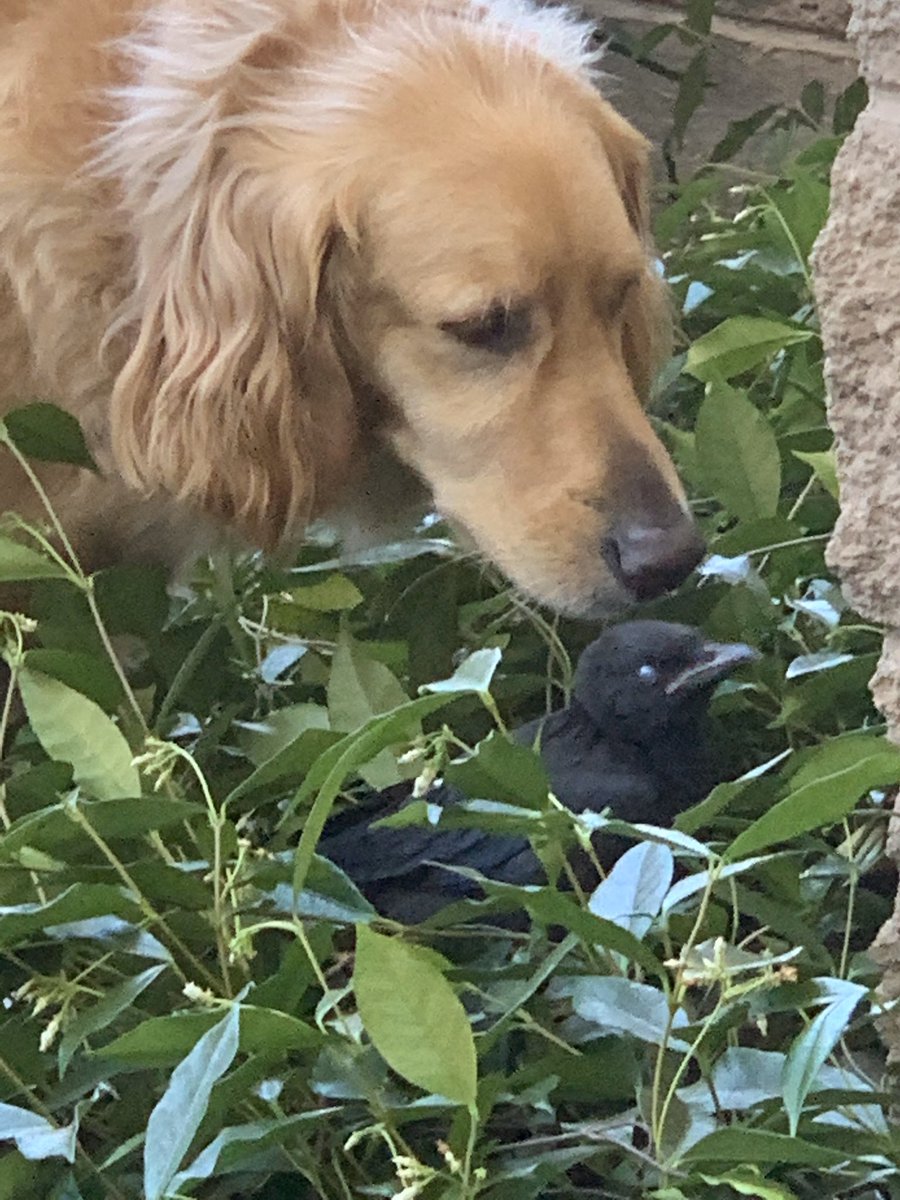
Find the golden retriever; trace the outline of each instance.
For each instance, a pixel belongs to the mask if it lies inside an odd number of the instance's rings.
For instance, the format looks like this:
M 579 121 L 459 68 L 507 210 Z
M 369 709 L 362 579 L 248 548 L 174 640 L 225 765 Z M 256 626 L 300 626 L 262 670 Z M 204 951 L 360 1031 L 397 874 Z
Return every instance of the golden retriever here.
M 599 95 L 592 79 L 591 29 L 564 10 L 517 0 L 0 0 L 0 413 L 35 398 L 52 399 L 79 416 L 103 475 L 52 466 L 41 477 L 88 567 L 122 557 L 183 560 L 230 533 L 263 548 L 293 542 L 316 517 L 368 533 L 428 498 L 529 595 L 561 611 L 589 617 L 677 585 L 696 564 L 703 547 L 672 466 L 640 404 L 665 344 L 666 304 L 648 246 L 645 141 Z M 35 518 L 41 512 L 15 462 L 0 462 L 0 507 Z

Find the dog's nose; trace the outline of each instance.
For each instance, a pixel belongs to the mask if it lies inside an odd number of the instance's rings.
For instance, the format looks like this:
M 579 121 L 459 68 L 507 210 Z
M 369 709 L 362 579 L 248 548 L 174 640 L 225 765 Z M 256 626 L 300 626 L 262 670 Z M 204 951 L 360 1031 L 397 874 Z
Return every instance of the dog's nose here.
M 673 524 L 662 526 L 623 521 L 604 542 L 603 555 L 614 574 L 635 599 L 642 601 L 652 599 L 678 586 L 699 563 L 705 552 L 705 542 L 694 520 L 686 514 L 679 514 L 679 519 Z

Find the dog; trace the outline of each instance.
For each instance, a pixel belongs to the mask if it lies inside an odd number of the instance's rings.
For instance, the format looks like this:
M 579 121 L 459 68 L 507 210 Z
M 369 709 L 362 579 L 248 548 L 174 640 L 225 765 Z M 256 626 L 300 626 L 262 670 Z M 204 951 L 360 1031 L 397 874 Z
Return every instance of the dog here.
M 432 504 L 526 594 L 560 612 L 590 618 L 674 588 L 694 568 L 704 548 L 675 471 L 641 406 L 667 343 L 668 309 L 649 243 L 646 142 L 595 89 L 591 28 L 567 11 L 519 0 L 0 0 L 0 414 L 36 398 L 58 402 L 81 421 L 101 474 L 59 465 L 40 470 L 43 486 L 89 570 L 123 559 L 161 561 L 174 569 L 226 539 L 266 549 L 294 545 L 312 520 L 327 519 L 351 541 L 372 538 L 422 504 Z M 37 520 L 42 512 L 16 462 L 0 463 L 0 508 Z

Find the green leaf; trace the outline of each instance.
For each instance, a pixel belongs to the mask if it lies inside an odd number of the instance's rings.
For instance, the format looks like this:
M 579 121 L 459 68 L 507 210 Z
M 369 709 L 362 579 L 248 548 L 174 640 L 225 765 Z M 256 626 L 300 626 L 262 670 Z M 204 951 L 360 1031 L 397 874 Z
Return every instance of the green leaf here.
M 417 1086 L 471 1108 L 476 1100 L 477 1068 L 474 1040 L 465 1009 L 440 971 L 421 949 L 358 925 L 353 985 L 362 1022 L 376 1049 L 396 1073 Z
M 791 779 L 791 786 L 794 791 L 806 785 L 858 764 L 877 755 L 894 756 L 900 772 L 900 749 L 889 742 L 885 736 L 867 732 L 854 732 L 825 742 L 810 752 L 806 752 Z
M 10 438 L 19 450 L 27 456 L 41 461 L 67 463 L 97 472 L 98 468 L 89 451 L 78 421 L 72 414 L 52 404 L 46 403 L 34 403 L 11 411 L 5 415 L 3 422 Z
M 525 908 L 533 918 L 548 927 L 558 925 L 577 935 L 584 945 L 602 947 L 638 964 L 646 971 L 662 979 L 667 977 L 665 968 L 653 952 L 628 930 L 613 922 L 584 909 L 560 892 L 546 888 L 537 889 L 517 887 L 485 879 L 483 886 L 487 895 L 510 900 Z
M 710 549 L 716 554 L 725 557 L 733 557 L 756 552 L 765 547 L 795 541 L 803 536 L 803 528 L 777 516 L 738 524 L 712 540 Z
M 127 897 L 123 889 L 106 884 L 75 883 L 47 903 L 32 903 L 0 907 L 0 946 L 14 946 L 27 939 L 34 933 L 43 931 L 48 928 L 99 917 L 113 916 L 134 922 L 141 920 L 144 914 L 138 904 Z
M 715 0 L 688 0 L 685 6 L 686 14 L 685 26 L 698 34 L 706 35 L 710 33 L 715 9 Z
M 161 796 L 150 796 L 137 803 L 134 799 L 89 802 L 77 801 L 77 808 L 94 831 L 106 841 L 138 838 L 149 832 L 178 824 L 196 815 L 199 806 L 185 801 L 171 800 Z M 22 817 L 12 825 L 7 833 L 0 835 L 0 852 L 5 857 L 15 855 L 26 847 L 46 852 L 53 852 L 83 842 L 89 845 L 88 836 L 73 820 L 74 803 L 68 800 Z
M 813 245 L 827 217 L 829 208 L 829 188 L 827 184 L 806 172 L 798 172 L 789 189 L 777 188 L 767 193 L 767 198 L 783 228 L 799 264 L 805 267 L 811 253 Z
M 778 110 L 778 106 L 772 105 L 763 108 L 745 118 L 730 122 L 724 136 L 711 151 L 709 158 L 710 163 L 719 163 L 731 160 L 744 146 L 751 137 L 762 129 Z
M 765 416 L 740 392 L 721 384 L 710 386 L 697 418 L 696 445 L 699 466 L 707 486 L 734 516 L 750 521 L 774 516 L 778 505 L 781 477 L 781 463 L 775 434 Z
M 778 352 L 811 339 L 816 335 L 811 330 L 764 317 L 750 316 L 736 316 L 728 318 L 708 333 L 696 340 L 689 350 L 685 369 L 701 381 L 728 380 L 766 362 Z
M 408 698 L 399 682 L 387 666 L 372 657 L 367 651 L 365 645 L 352 639 L 346 631 L 341 632 L 334 654 L 328 686 L 328 709 L 332 728 L 342 732 L 357 730 L 374 716 L 390 711 L 407 702 Z
M 812 80 L 802 88 L 800 100 L 802 109 L 815 123 L 820 123 L 824 119 L 825 103 L 825 89 L 820 80 Z
M 92 577 L 97 605 L 107 631 L 110 635 L 130 634 L 152 642 L 161 632 L 169 614 L 168 572 L 160 566 L 119 563 L 114 566 L 95 573 Z
M 759 1198 L 759 1200 L 797 1200 L 796 1194 L 784 1185 L 764 1177 L 751 1167 L 741 1170 L 740 1169 L 721 1175 L 715 1176 L 704 1174 L 699 1177 L 711 1187 L 726 1187 L 742 1195 Z
M 854 655 L 849 661 L 833 662 L 828 670 L 794 680 L 782 694 L 782 711 L 777 723 L 807 729 L 813 728 L 824 732 L 831 728 L 837 713 L 842 724 L 863 724 L 869 716 L 870 704 L 867 687 L 878 664 L 878 654 L 874 652 Z
M 123 700 L 123 690 L 118 675 L 108 658 L 80 652 L 55 649 L 39 649 L 28 650 L 24 657 L 24 665 L 29 669 L 55 679 L 93 701 L 106 712 L 113 712 Z
M 836 501 L 839 501 L 839 485 L 834 450 L 818 452 L 805 452 L 793 450 L 794 457 L 810 466 L 814 474 L 822 485 Z
M 643 938 L 659 913 L 664 898 L 671 884 L 674 871 L 674 858 L 668 847 L 650 842 L 630 847 L 615 863 L 609 874 L 598 886 L 589 899 L 588 908 L 595 916 L 603 918 L 625 929 L 639 939 Z
M 841 136 L 851 132 L 859 115 L 865 108 L 869 100 L 867 84 L 864 78 L 860 77 L 850 84 L 837 98 L 835 102 L 832 125 L 835 134 Z
M 729 1046 L 715 1063 L 708 1076 L 680 1090 L 680 1094 L 687 1099 L 710 1094 L 710 1088 L 714 1089 L 717 1108 L 721 1111 L 744 1111 L 781 1095 L 783 1070 L 786 1056 L 781 1053 L 747 1047 Z
M 873 755 L 855 764 L 801 786 L 771 808 L 737 836 L 725 852 L 725 859 L 736 860 L 755 853 L 771 845 L 835 823 L 850 813 L 862 795 L 872 789 L 900 783 L 900 762 L 896 753 Z
M 5 583 L 68 577 L 65 568 L 41 552 L 5 536 L 0 536 L 0 582 Z
M 83 1194 L 80 1190 L 73 1175 L 70 1171 L 58 1184 L 47 1197 L 47 1200 L 84 1200 Z
M 437 824 L 439 829 L 474 828 L 493 834 L 529 837 L 542 829 L 543 814 L 536 810 L 492 800 L 477 799 L 450 803 L 440 808 Z M 411 826 L 433 829 L 435 812 L 430 801 L 422 799 L 408 801 L 396 812 L 377 821 L 374 827 L 399 829 Z
M 276 710 L 266 716 L 265 720 L 238 724 L 240 746 L 256 767 L 268 762 L 276 755 L 283 751 L 309 730 L 326 730 L 330 729 L 328 711 L 323 706 L 310 703 L 299 703 Z
M 202 1036 L 214 1027 L 219 1018 L 217 1012 L 189 1012 L 147 1018 L 134 1029 L 118 1037 L 95 1052 L 95 1057 L 142 1067 L 165 1067 L 176 1063 L 187 1055 Z M 279 1057 L 316 1048 L 321 1044 L 322 1034 L 297 1018 L 277 1010 L 242 1004 L 240 1028 L 240 1049 L 243 1054 L 258 1054 Z
M 301 731 L 295 738 L 264 761 L 228 795 L 227 800 L 228 806 L 255 792 L 286 779 L 296 779 L 307 774 L 315 764 L 323 758 L 326 752 L 345 740 L 338 732 L 313 726 Z M 258 749 L 260 744 L 254 740 L 254 750 Z
M 684 1154 L 681 1161 L 686 1164 L 706 1161 L 718 1164 L 726 1162 L 787 1164 L 813 1167 L 824 1169 L 837 1166 L 846 1161 L 846 1153 L 787 1135 L 734 1126 L 730 1128 L 717 1130 L 703 1138 Z
M 132 762 L 132 752 L 119 729 L 97 704 L 60 682 L 38 672 L 23 668 L 18 677 L 20 692 L 32 729 L 49 757 L 54 760 L 70 763 L 76 780 L 88 795 L 100 800 L 139 796 L 141 791 L 139 774 Z
M 803 676 L 822 672 L 852 661 L 854 656 L 830 650 L 825 650 L 793 658 L 785 670 L 784 676 L 785 680 L 792 680 Z
M 708 80 L 708 53 L 704 47 L 692 57 L 682 72 L 673 107 L 673 118 L 671 130 L 671 137 L 675 145 L 680 148 L 683 144 L 684 135 L 691 120 L 704 99 Z M 710 8 L 710 0 L 701 0 L 704 8 Z
M 665 896 L 662 907 L 663 914 L 668 914 L 675 906 L 696 893 L 705 890 L 710 881 L 710 870 L 705 870 L 684 877 L 676 882 Z M 718 883 L 750 870 L 764 862 L 769 856 L 757 856 L 731 863 L 716 871 L 714 880 Z
M 165 1092 L 153 1109 L 148 1120 L 144 1149 L 144 1200 L 161 1200 L 165 1193 L 193 1139 L 205 1114 L 213 1086 L 231 1065 L 237 1053 L 239 1044 L 240 1006 L 236 1002 L 223 1019 L 200 1038 L 188 1056 L 175 1068 Z
M 288 1138 L 297 1126 L 322 1120 L 333 1115 L 334 1109 L 330 1107 L 310 1110 L 274 1120 L 266 1120 L 223 1129 L 189 1166 L 172 1180 L 171 1191 L 176 1194 L 182 1191 L 185 1183 L 191 1180 L 205 1179 L 239 1170 L 244 1161 L 257 1158 L 262 1147 L 279 1145 Z
M 294 603 L 305 609 L 320 612 L 336 612 L 352 610 L 363 602 L 363 595 L 352 581 L 342 574 L 335 574 L 324 580 L 304 586 L 291 589 L 289 595 Z
M 370 656 L 364 644 L 357 642 L 342 629 L 333 658 L 327 693 L 331 729 L 348 733 L 357 730 L 373 717 L 395 709 L 409 700 L 399 682 L 386 665 Z M 384 748 L 369 763 L 361 764 L 360 774 L 371 787 L 382 790 L 399 782 L 402 777 L 394 757 Z
M 694 834 L 719 815 L 738 796 L 746 789 L 748 783 L 740 781 L 729 781 L 716 785 L 704 800 L 678 814 L 674 823 L 674 828 L 689 835 Z
M 537 810 L 546 804 L 550 783 L 539 754 L 529 747 L 516 744 L 497 731 L 493 731 L 488 737 L 480 742 L 472 755 L 464 760 L 449 764 L 444 773 L 449 784 L 460 788 L 467 796 L 523 805 Z
M 362 922 L 367 923 L 377 915 L 376 911 L 342 870 L 328 860 L 317 855 L 313 858 L 303 890 L 298 894 L 289 883 L 280 883 L 267 897 L 275 907 L 286 914 L 319 920 L 349 924 Z
M 77 1016 L 65 1028 L 58 1052 L 58 1061 L 60 1077 L 64 1076 L 74 1054 L 81 1042 L 109 1026 L 120 1014 L 133 1005 L 137 998 L 166 968 L 164 964 L 150 968 L 114 987 L 97 1003 L 78 1012 Z
M 0 1103 L 0 1141 L 12 1140 L 23 1157 L 31 1161 L 60 1157 L 74 1164 L 76 1153 L 77 1123 L 61 1127 L 54 1126 L 43 1117 L 8 1103 Z
M 787 1054 L 782 1077 L 785 1110 L 789 1118 L 791 1136 L 796 1135 L 806 1096 L 815 1084 L 818 1075 L 838 1041 L 843 1035 L 857 1005 L 868 990 L 860 985 L 847 984 L 847 994 L 828 1005 L 818 1014 L 795 1040 Z

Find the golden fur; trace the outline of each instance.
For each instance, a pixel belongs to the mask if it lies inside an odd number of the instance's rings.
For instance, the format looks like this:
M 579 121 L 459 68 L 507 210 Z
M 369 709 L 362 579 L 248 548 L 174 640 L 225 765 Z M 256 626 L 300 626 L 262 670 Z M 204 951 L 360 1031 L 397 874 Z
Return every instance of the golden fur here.
M 296 538 L 319 516 L 368 534 L 427 495 L 527 592 L 559 609 L 586 614 L 614 606 L 627 597 L 599 550 L 617 523 L 631 519 L 667 527 L 685 519 L 684 493 L 640 406 L 665 339 L 666 307 L 647 252 L 646 144 L 592 86 L 586 28 L 566 13 L 516 0 L 0 0 L 0 413 L 35 398 L 52 399 L 80 417 L 105 477 L 55 466 L 41 476 L 89 566 L 123 556 L 160 558 L 174 564 L 209 547 L 224 530 L 267 548 Z M 452 331 L 499 306 L 525 312 L 526 341 L 511 354 L 468 344 Z M 14 463 L 0 462 L 0 507 L 36 517 L 39 509 Z

